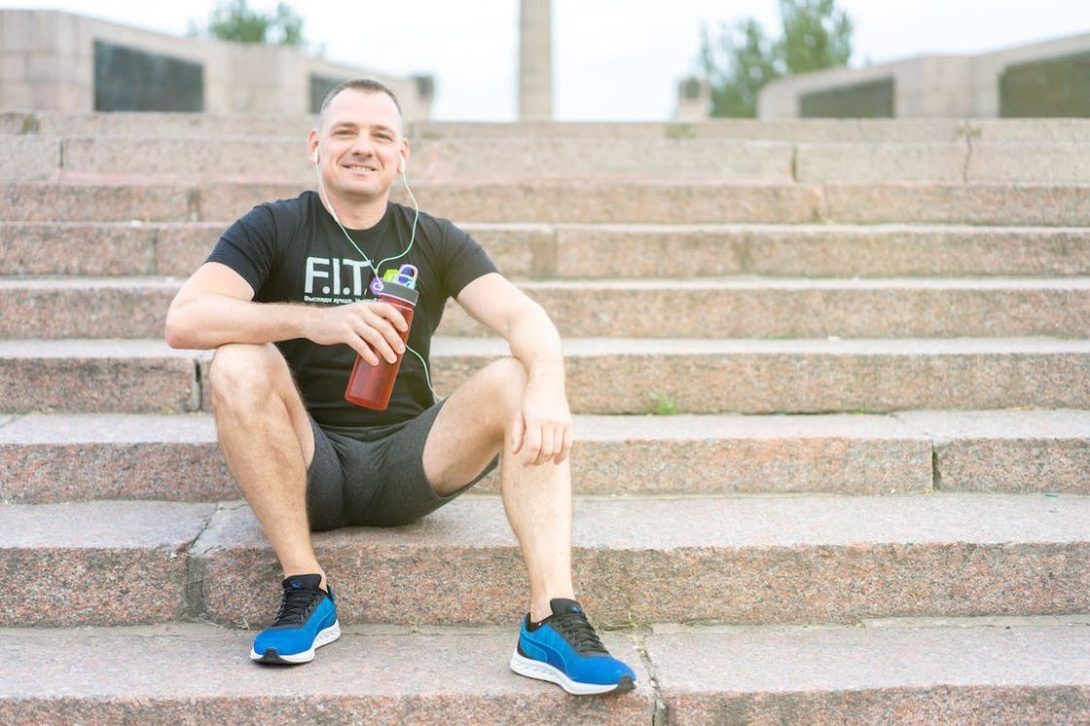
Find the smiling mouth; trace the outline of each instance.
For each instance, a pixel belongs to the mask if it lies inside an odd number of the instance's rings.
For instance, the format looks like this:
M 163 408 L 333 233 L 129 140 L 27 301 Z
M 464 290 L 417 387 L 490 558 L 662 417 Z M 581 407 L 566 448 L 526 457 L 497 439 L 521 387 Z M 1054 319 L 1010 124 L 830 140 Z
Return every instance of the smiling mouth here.
M 376 168 L 363 165 L 347 164 L 343 167 L 355 173 L 365 174 L 374 173 L 378 171 Z

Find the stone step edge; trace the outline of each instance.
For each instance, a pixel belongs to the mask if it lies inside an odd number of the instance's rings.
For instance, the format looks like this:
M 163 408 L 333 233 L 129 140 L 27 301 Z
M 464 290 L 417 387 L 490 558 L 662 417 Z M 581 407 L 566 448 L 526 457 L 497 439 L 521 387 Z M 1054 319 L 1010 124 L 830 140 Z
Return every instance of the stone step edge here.
M 1062 602 L 1046 591 L 1033 593 L 1034 600 L 1015 594 L 1037 579 L 1031 559 L 1083 552 L 1089 543 L 1086 521 L 1090 497 L 1074 496 L 939 494 L 915 497 L 790 496 L 609 498 L 577 497 L 572 557 L 582 577 L 601 577 L 600 566 L 649 568 L 648 579 L 582 581 L 583 597 L 600 608 L 598 617 L 611 622 L 711 622 L 852 623 L 882 615 L 1002 614 L 1071 614 L 1087 610 L 1085 595 Z M 53 560 L 21 586 L 35 589 L 18 602 L 68 602 L 61 612 L 27 613 L 15 620 L 7 610 L 4 624 L 144 623 L 200 620 L 257 622 L 267 617 L 276 597 L 269 584 L 279 580 L 279 568 L 251 510 L 242 500 L 213 504 L 127 502 L 0 506 L 0 548 L 16 562 L 29 562 L 46 551 Z M 433 520 L 396 532 L 370 527 L 316 535 L 315 545 L 335 583 L 341 582 L 345 621 L 479 623 L 504 623 L 523 606 L 525 582 L 508 568 L 519 559 L 517 542 L 506 522 L 500 496 L 465 499 L 430 516 Z M 655 563 L 692 560 L 694 548 L 726 558 L 758 558 L 747 567 L 773 565 L 787 556 L 801 564 L 785 574 L 800 583 L 832 577 L 842 599 L 830 604 L 805 593 L 770 608 L 750 585 L 752 574 L 719 573 L 712 582 L 694 580 L 696 573 L 677 574 L 678 587 L 703 600 L 652 605 L 642 590 L 663 575 Z M 507 583 L 511 591 L 474 606 L 455 592 L 421 603 L 412 593 L 442 577 L 441 551 L 478 561 L 473 571 Z M 127 572 L 153 559 L 169 565 L 159 583 L 135 588 L 130 603 L 104 599 L 112 590 L 54 581 L 94 562 L 115 572 Z M 985 568 L 976 599 L 947 589 L 955 564 L 934 559 L 944 555 L 988 558 L 1001 551 L 1016 559 Z M 941 569 L 919 594 L 923 606 L 903 607 L 903 584 L 871 569 L 874 557 L 893 566 L 903 561 L 908 573 L 931 561 Z M 860 601 L 855 576 L 867 578 L 867 587 L 893 587 L 897 598 Z M 418 563 L 405 573 L 412 586 L 400 591 L 389 578 L 407 558 Z M 390 562 L 395 568 L 361 580 L 360 557 L 375 563 Z M 725 586 L 737 589 L 729 615 L 713 592 Z M 398 616 L 368 614 L 376 598 L 388 599 Z M 1088 573 L 1080 556 L 1066 575 L 1080 582 Z M 848 559 L 843 568 L 827 572 L 832 552 Z M 482 582 L 466 582 L 465 596 L 481 597 Z M 637 523 L 642 534 L 634 540 L 630 523 Z M 705 557 L 699 567 L 714 566 Z
M 1090 290 L 1090 275 L 1049 276 L 993 275 L 983 277 L 946 275 L 923 277 L 897 275 L 879 278 L 851 276 L 814 278 L 798 276 L 741 273 L 726 275 L 711 275 L 694 278 L 655 277 L 651 278 L 624 278 L 608 277 L 591 279 L 517 280 L 517 286 L 528 291 L 558 291 L 583 292 L 630 291 L 653 292 L 668 290 L 703 292 L 746 292 L 831 290 L 858 291 L 906 290 L 913 291 L 996 291 L 1029 289 L 1046 290 Z M 149 292 L 180 289 L 184 279 L 174 276 L 152 275 L 85 276 L 41 275 L 27 276 L 0 274 L 0 290 L 45 290 L 49 291 L 115 289 Z
M 242 710 L 254 702 L 311 717 L 337 712 L 336 699 L 410 701 L 416 707 L 434 700 L 427 713 L 483 717 L 484 702 L 518 700 L 520 706 L 555 715 L 556 723 L 666 722 L 669 713 L 698 723 L 728 712 L 776 721 L 789 714 L 866 721 L 900 704 L 916 706 L 897 713 L 950 718 L 1055 717 L 1057 705 L 1066 705 L 1069 716 L 1090 713 L 1090 629 L 1087 617 L 983 619 L 856 628 L 759 626 L 726 628 L 673 627 L 669 624 L 601 633 L 607 648 L 637 671 L 637 691 L 595 701 L 594 714 L 577 707 L 587 702 L 566 697 L 557 687 L 518 677 L 507 669 L 506 660 L 516 636 L 513 627 L 407 629 L 378 626 L 344 626 L 340 641 L 318 651 L 316 661 L 293 673 L 292 687 L 284 689 L 270 673 L 248 662 L 244 654 L 254 633 L 201 624 L 0 630 L 10 654 L 0 666 L 0 711 L 21 722 L 23 712 L 48 722 L 124 714 L 148 719 L 159 709 L 192 711 L 200 701 L 205 709 Z M 403 652 L 413 659 L 438 651 L 447 653 L 425 669 L 388 670 Z M 347 672 L 357 674 L 339 693 L 330 693 L 330 676 Z M 92 665 L 73 678 L 70 664 L 74 656 L 78 662 L 109 664 L 99 672 Z M 743 667 L 728 667 L 742 653 Z M 863 676 L 859 664 L 870 664 L 870 673 Z M 686 666 L 686 655 L 699 664 Z M 704 669 L 695 679 L 691 668 Z M 438 694 L 436 679 L 446 687 Z
M 1090 412 L 1073 409 L 961 411 L 907 410 L 886 414 L 741 415 L 737 414 L 623 415 L 573 415 L 572 477 L 577 493 L 604 495 L 814 493 L 905 495 L 932 492 L 1003 492 L 1090 493 L 1090 487 L 1079 486 L 1080 462 L 1090 456 Z M 206 413 L 185 414 L 21 414 L 0 416 L 0 460 L 9 461 L 9 477 L 0 477 L 0 503 L 36 503 L 129 499 L 198 502 L 233 496 L 236 490 L 217 446 L 213 415 Z M 616 482 L 613 473 L 625 457 L 652 456 L 656 472 L 673 472 L 667 483 Z M 471 496 L 499 491 L 498 476 L 494 473 L 467 493 Z M 179 488 L 168 487 L 174 467 L 193 484 Z M 866 450 L 889 457 L 883 468 L 867 464 Z M 722 470 L 719 458 L 730 451 L 734 460 Z M 826 473 L 810 475 L 806 462 Z M 822 453 L 829 444 L 838 448 L 827 456 Z M 716 471 L 700 473 L 710 465 Z

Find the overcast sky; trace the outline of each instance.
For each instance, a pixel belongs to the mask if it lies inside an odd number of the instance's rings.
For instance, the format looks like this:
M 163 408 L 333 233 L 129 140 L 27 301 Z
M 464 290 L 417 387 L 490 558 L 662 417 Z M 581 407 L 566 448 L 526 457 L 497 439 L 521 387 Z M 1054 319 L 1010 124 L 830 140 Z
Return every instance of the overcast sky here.
M 306 18 L 305 35 L 314 45 L 324 44 L 327 59 L 393 74 L 433 74 L 437 80 L 433 117 L 442 120 L 514 120 L 516 107 L 518 0 L 396 0 L 370 1 L 288 0 Z M 553 0 L 554 114 L 560 120 L 663 120 L 674 114 L 677 81 L 692 71 L 702 22 L 713 26 L 754 16 L 770 35 L 780 34 L 777 0 Z M 838 0 L 855 22 L 853 66 L 926 54 L 972 54 L 1064 36 L 1090 33 L 1090 0 Z M 130 0 L 84 0 L 24 2 L 0 0 L 0 7 L 61 9 L 183 36 L 192 20 L 204 23 L 217 0 L 189 0 L 183 3 L 137 2 Z M 276 0 L 250 0 L 251 7 L 268 10 L 276 7 Z

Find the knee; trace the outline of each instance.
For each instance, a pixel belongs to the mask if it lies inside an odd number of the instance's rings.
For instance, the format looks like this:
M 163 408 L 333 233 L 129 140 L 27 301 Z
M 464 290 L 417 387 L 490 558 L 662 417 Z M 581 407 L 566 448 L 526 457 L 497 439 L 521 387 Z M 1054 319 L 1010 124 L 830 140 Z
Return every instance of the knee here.
M 489 364 L 482 372 L 485 382 L 489 389 L 489 399 L 502 407 L 505 413 L 514 413 L 520 402 L 528 380 L 528 372 L 524 364 L 516 358 L 510 357 L 504 357 Z
M 278 368 L 286 365 L 273 345 L 229 344 L 218 348 L 209 367 L 209 385 L 215 409 L 219 411 L 229 408 L 250 408 L 269 398 L 276 388 L 277 380 L 281 374 Z

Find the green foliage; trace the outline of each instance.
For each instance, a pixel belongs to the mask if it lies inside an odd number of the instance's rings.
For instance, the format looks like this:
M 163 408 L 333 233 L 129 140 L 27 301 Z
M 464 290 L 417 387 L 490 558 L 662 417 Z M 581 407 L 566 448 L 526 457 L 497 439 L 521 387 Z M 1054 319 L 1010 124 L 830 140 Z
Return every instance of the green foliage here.
M 649 392 L 649 397 L 651 404 L 650 413 L 656 415 L 668 416 L 678 414 L 678 407 L 675 400 L 668 394 L 655 391 Z
M 713 38 L 705 25 L 701 30 L 701 46 L 697 66 L 711 86 L 712 117 L 756 117 L 758 92 L 767 83 L 779 77 L 847 64 L 851 54 L 852 21 L 845 12 L 836 8 L 836 0 L 779 0 L 783 29 L 782 37 L 775 41 L 766 35 L 760 24 L 752 18 L 730 25 L 722 23 L 718 36 Z
M 273 44 L 300 47 L 306 45 L 303 31 L 304 19 L 284 2 L 279 3 L 275 13 L 266 14 L 249 8 L 247 0 L 222 0 L 210 15 L 207 30 L 207 35 L 221 40 L 244 43 L 259 44 Z M 191 23 L 191 34 L 197 34 L 196 25 Z

